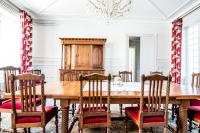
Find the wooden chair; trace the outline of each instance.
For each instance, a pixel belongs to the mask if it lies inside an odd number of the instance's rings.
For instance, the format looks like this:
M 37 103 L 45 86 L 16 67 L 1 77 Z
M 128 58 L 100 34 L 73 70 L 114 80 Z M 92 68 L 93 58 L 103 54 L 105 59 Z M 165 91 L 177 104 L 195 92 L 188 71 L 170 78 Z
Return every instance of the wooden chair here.
M 46 101 L 44 93 L 44 82 L 45 76 L 43 75 L 26 74 L 20 75 L 16 75 L 16 76 L 12 74 L 9 78 L 11 81 L 11 86 L 12 106 L 12 129 L 16 132 L 17 132 L 16 128 L 28 128 L 30 131 L 30 128 L 35 127 L 41 127 L 43 128 L 43 132 L 45 132 L 45 127 L 48 122 L 55 116 L 56 132 L 58 132 L 58 118 L 57 114 L 58 110 L 58 107 L 52 106 L 45 106 L 45 101 Z M 36 87 L 36 81 L 37 81 L 40 80 L 41 82 L 40 87 L 41 85 L 41 95 L 39 96 L 41 100 L 41 106 L 37 106 L 37 102 Z M 20 109 L 18 109 L 16 103 L 16 99 L 15 82 L 19 82 L 19 86 L 21 105 Z
M 194 121 L 200 124 L 200 100 L 198 99 L 194 99 L 190 101 L 190 105 L 188 109 L 189 126 L 189 128 L 190 132 L 192 129 L 192 121 Z M 192 88 L 196 88 L 200 89 L 200 73 L 193 73 L 192 76 L 192 80 L 191 84 Z M 199 133 L 200 131 L 200 125 L 199 127 Z
M 4 77 L 3 85 L 3 89 L 2 91 L 6 93 L 11 93 L 11 82 L 9 81 L 9 77 L 12 73 L 13 74 L 15 75 L 20 73 L 20 69 L 19 67 L 9 66 L 5 66 L 7 67 L 2 67 L 1 66 L 0 71 L 3 71 L 3 79 Z M 0 120 L 1 118 L 1 112 L 3 112 L 7 113 L 12 112 L 12 103 L 11 99 L 6 99 L 1 96 L 2 98 L 0 100 Z M 16 84 L 15 84 L 14 88 L 16 89 L 14 90 L 18 90 L 18 88 Z M 1 119 L 0 121 L 0 127 L 1 125 Z M 17 102 L 18 104 L 18 101 Z
M 14 74 L 15 75 L 20 73 L 20 68 L 19 67 L 7 66 L 6 67 L 2 67 L 1 66 L 0 71 L 3 71 L 4 83 L 3 91 L 6 93 L 11 93 L 11 85 L 8 78 L 11 74 Z M 17 88 L 15 84 L 16 90 Z
M 106 76 L 99 74 L 91 74 L 89 75 L 83 76 L 82 74 L 80 77 L 80 85 L 81 83 L 80 90 L 80 110 L 78 111 L 79 121 L 79 132 L 81 132 L 82 133 L 84 128 L 95 128 L 106 127 L 108 133 L 109 132 L 110 132 L 111 121 L 110 104 L 110 100 L 111 80 L 111 75 L 107 76 Z M 88 91 L 87 95 L 84 92 L 84 83 L 87 82 L 88 82 Z M 104 90 L 102 89 L 107 90 L 106 93 L 102 91 Z M 85 96 L 87 96 L 88 97 L 86 99 Z M 107 104 L 107 106 L 104 105 Z M 108 82 L 103 82 L 106 81 Z M 105 84 L 107 85 L 102 85 Z
M 143 127 L 152 127 L 163 126 L 164 128 L 164 132 L 166 133 L 168 129 L 168 104 L 169 94 L 170 88 L 171 76 L 167 77 L 159 75 L 150 75 L 148 76 L 142 75 L 141 82 L 141 92 L 140 103 L 140 107 L 126 107 L 125 109 L 126 117 L 125 128 L 127 133 L 127 118 L 128 116 L 136 123 L 139 128 L 139 133 L 143 133 Z M 147 82 L 149 82 L 149 91 L 148 93 L 144 92 L 145 87 Z M 161 108 L 161 104 L 165 103 L 165 108 L 163 111 Z M 163 84 L 166 80 L 167 84 L 166 89 Z M 148 95 L 147 100 L 145 95 Z
M 40 75 L 41 73 L 41 69 L 34 69 L 30 71 L 33 73 L 31 74 L 35 74 Z
M 126 71 L 119 71 L 119 75 L 121 78 L 123 82 L 132 82 L 132 72 Z
M 132 78 L 132 72 L 126 71 L 119 71 L 119 75 L 121 78 L 122 82 L 132 82 L 133 81 Z M 120 109 L 120 113 L 122 116 L 123 105 L 121 104 L 119 104 Z

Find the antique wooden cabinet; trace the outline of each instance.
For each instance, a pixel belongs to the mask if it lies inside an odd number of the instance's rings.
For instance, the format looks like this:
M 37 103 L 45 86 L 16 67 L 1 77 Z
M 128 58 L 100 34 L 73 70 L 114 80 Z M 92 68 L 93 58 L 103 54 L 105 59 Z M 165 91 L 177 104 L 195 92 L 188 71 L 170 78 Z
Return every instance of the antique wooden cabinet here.
M 60 38 L 62 46 L 62 56 L 61 60 L 60 79 L 61 81 L 66 80 L 78 80 L 80 74 L 100 73 L 104 73 L 104 67 L 103 69 L 104 61 L 104 47 L 106 40 L 107 39 L 101 38 Z

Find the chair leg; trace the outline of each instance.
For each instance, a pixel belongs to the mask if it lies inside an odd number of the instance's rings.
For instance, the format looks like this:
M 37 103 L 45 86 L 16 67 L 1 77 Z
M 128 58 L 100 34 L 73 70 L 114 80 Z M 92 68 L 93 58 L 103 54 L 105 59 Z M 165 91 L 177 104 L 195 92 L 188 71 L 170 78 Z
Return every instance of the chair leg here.
M 153 133 L 153 127 L 151 127 L 151 132 Z
M 199 127 L 198 133 L 200 133 L 200 124 L 199 126 L 198 129 Z
M 43 127 L 43 133 L 45 133 L 45 127 Z
M 56 99 L 54 99 L 54 106 L 56 106 Z
M 56 114 L 55 119 L 56 132 L 57 133 L 58 133 L 58 114 Z
M 24 133 L 27 133 L 27 129 L 25 127 L 24 129 Z
M 72 104 L 72 116 L 74 116 L 75 112 L 75 104 Z
M 192 121 L 193 120 L 189 119 L 189 129 L 190 133 L 192 129 Z
M 121 116 L 122 114 L 122 106 L 124 105 L 120 104 L 119 103 L 120 111 Z
M 194 112 L 192 111 L 188 111 L 188 116 L 189 126 L 189 130 L 191 133 L 192 129 L 192 123 L 194 115 Z
M 17 129 L 15 127 L 13 130 L 13 133 L 17 133 Z
M 179 107 L 176 107 L 175 110 L 176 116 L 177 114 L 176 125 L 176 131 L 179 132 Z
M 31 131 L 29 127 L 28 129 L 28 133 L 31 133 Z
M 172 119 L 173 121 L 175 117 L 175 104 L 172 104 L 172 117 L 171 115 Z
M 2 131 L 1 124 L 2 119 L 1 116 L 1 111 L 0 114 L 0 131 Z
M 126 112 L 125 115 L 125 133 L 128 133 L 128 117 Z

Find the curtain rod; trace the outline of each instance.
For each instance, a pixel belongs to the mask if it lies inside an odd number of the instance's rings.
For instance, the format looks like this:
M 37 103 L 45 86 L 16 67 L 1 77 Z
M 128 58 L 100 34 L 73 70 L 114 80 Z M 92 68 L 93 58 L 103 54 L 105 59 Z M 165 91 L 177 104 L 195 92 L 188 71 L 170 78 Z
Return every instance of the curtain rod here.
M 199 4 L 193 8 L 181 16 L 182 18 L 186 17 L 191 14 L 195 11 L 199 9 L 200 9 L 200 4 Z

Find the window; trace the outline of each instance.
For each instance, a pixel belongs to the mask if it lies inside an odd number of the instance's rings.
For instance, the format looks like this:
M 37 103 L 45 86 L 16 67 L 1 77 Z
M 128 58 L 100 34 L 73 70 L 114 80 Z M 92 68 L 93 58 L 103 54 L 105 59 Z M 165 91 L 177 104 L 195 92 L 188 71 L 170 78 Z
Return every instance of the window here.
M 10 65 L 18 67 L 20 66 L 20 37 L 21 39 L 20 20 L 19 15 L 13 14 L 12 14 L 1 8 L 0 9 L 0 67 L 6 66 Z M 1 72 L 0 74 L 0 81 L 1 83 L 2 79 L 3 74 Z
M 182 54 L 183 52 L 182 65 L 182 78 L 183 83 L 191 83 L 192 73 L 195 72 L 200 72 L 200 63 L 199 58 L 200 60 L 200 54 L 199 37 L 200 32 L 199 31 L 199 24 L 195 24 L 188 27 L 183 30 L 183 47 Z

